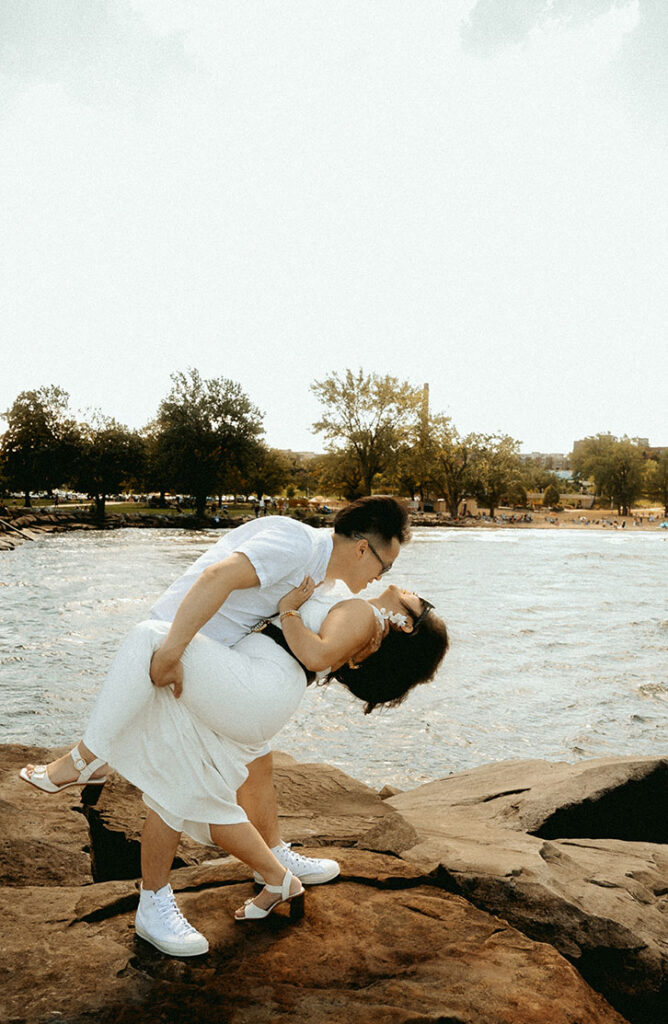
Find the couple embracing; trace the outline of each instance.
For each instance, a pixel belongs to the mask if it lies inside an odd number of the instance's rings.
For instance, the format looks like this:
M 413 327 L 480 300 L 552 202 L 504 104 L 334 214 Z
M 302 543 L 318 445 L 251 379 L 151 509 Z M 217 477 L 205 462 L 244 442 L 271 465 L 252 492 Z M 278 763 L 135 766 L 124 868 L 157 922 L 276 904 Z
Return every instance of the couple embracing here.
M 208 941 L 180 913 L 168 879 L 182 831 L 204 844 L 216 844 L 248 865 L 262 889 L 234 913 L 238 922 L 263 918 L 282 902 L 290 901 L 291 915 L 302 913 L 304 885 L 328 882 L 340 873 L 335 861 L 301 856 L 280 838 L 269 741 L 297 709 L 309 682 L 337 680 L 364 704 L 365 714 L 380 705 L 397 706 L 414 686 L 432 678 L 449 646 L 446 628 L 426 600 L 392 585 L 369 601 L 354 596 L 390 569 L 409 534 L 405 507 L 390 497 L 374 496 L 348 504 L 335 516 L 333 533 L 314 529 L 291 518 L 276 516 L 252 521 L 232 530 L 200 557 L 157 601 L 148 620 L 133 628 L 124 640 L 106 678 L 81 741 L 66 755 L 46 765 L 28 765 L 19 773 L 25 781 L 51 795 L 74 785 L 103 785 L 110 765 L 141 790 L 148 810 L 142 836 L 142 882 L 135 924 L 138 936 L 174 957 L 207 953 Z

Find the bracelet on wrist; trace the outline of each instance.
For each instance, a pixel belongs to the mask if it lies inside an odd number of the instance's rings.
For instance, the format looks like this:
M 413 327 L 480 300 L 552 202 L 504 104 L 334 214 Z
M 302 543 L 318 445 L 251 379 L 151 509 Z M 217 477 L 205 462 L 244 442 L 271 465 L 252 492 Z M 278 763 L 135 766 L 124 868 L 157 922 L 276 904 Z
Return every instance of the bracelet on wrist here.
M 283 619 L 289 616 L 295 616 L 301 619 L 300 611 L 293 609 L 289 609 L 284 611 L 279 614 L 279 618 L 282 623 Z

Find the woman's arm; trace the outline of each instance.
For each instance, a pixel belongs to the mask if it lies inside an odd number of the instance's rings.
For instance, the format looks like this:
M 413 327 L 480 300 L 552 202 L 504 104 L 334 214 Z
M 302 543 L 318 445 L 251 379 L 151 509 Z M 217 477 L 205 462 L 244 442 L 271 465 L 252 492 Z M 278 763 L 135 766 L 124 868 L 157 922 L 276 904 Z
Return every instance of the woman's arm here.
M 307 596 L 300 588 L 296 588 L 278 602 L 282 628 L 290 649 L 306 668 L 313 671 L 321 671 L 329 667 L 336 668 L 370 644 L 379 643 L 382 638 L 382 629 L 368 602 L 359 598 L 345 600 L 331 609 L 317 634 L 308 629 L 299 616 L 283 614 L 287 611 L 299 608 Z

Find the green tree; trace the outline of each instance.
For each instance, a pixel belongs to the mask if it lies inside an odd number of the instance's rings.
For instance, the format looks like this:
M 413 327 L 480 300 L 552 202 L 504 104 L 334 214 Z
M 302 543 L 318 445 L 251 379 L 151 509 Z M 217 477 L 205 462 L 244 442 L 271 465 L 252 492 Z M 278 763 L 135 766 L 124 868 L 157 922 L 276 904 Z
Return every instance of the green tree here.
M 521 481 L 521 464 L 519 454 L 519 442 L 507 435 L 489 435 L 475 434 L 469 436 L 475 440 L 476 447 L 473 473 L 474 481 L 473 489 L 478 500 L 489 508 L 489 513 L 492 517 L 496 509 L 501 502 L 512 495 Z
M 30 493 L 43 490 L 48 492 L 68 479 L 73 467 L 73 460 L 78 440 L 78 425 L 68 414 L 69 394 L 57 386 L 47 386 L 34 390 L 21 392 L 4 415 L 8 422 L 8 429 L 2 437 L 2 459 L 9 489 L 23 491 L 26 505 L 31 505 Z
M 332 495 L 338 497 L 343 497 L 348 501 L 354 500 L 364 495 L 364 485 L 359 461 L 355 452 L 349 449 L 342 449 L 326 453 L 311 462 L 312 486 L 325 495 Z
M 559 505 L 560 501 L 560 494 L 558 489 L 553 484 L 549 484 L 546 488 L 543 494 L 543 499 L 542 503 L 544 507 L 550 507 Z
M 280 451 L 263 446 L 258 446 L 254 454 L 250 457 L 248 467 L 245 474 L 245 490 L 249 493 L 255 493 L 259 499 L 264 495 L 272 496 L 279 493 L 284 487 L 289 476 L 290 467 L 287 459 Z
M 521 483 L 525 490 L 532 491 L 539 491 L 543 492 L 550 484 L 558 489 L 562 486 L 562 482 L 555 472 L 548 468 L 537 460 L 528 458 L 521 458 L 520 465 Z
M 608 433 L 600 433 L 584 439 L 570 457 L 572 469 L 580 476 L 593 480 L 597 496 L 606 498 L 615 503 L 619 515 L 629 515 L 631 507 L 640 496 L 643 490 L 644 459 L 643 450 L 638 441 L 625 436 L 620 439 Z
M 95 413 L 89 424 L 83 426 L 80 439 L 77 475 L 78 486 L 94 499 L 96 513 L 99 517 L 104 518 L 106 500 L 109 495 L 133 486 L 146 474 L 147 442 L 138 432 L 132 431 L 112 418 Z
M 207 496 L 227 491 L 227 482 L 248 468 L 251 458 L 257 457 L 262 429 L 262 415 L 237 383 L 225 378 L 203 379 L 195 368 L 171 375 L 172 389 L 160 405 L 157 416 L 158 434 L 155 457 L 160 465 L 169 467 L 169 486 L 178 492 L 194 496 L 197 516 L 204 515 Z
M 461 500 L 478 493 L 482 453 L 479 436 L 473 433 L 462 438 L 447 418 L 443 417 L 435 435 L 436 444 L 430 479 L 435 490 L 445 501 L 451 518 L 457 518 Z
M 319 472 L 318 467 L 319 461 L 317 457 L 306 453 L 292 452 L 281 452 L 280 456 L 285 468 L 284 484 L 287 494 L 287 488 L 291 488 L 291 492 L 287 497 L 294 497 L 296 493 L 300 492 L 307 496 L 316 493 L 320 486 Z
M 166 507 L 166 494 L 170 489 L 171 468 L 166 447 L 160 442 L 160 425 L 154 420 L 147 425 L 142 432 L 145 442 L 145 465 L 142 489 L 148 492 L 157 492 L 159 496 L 159 507 Z
M 364 494 L 371 494 L 376 476 L 392 469 L 403 441 L 408 441 L 411 427 L 415 422 L 421 399 L 421 392 L 409 384 L 389 375 L 366 374 L 361 370 L 356 374 L 347 369 L 342 376 L 335 372 L 325 379 L 312 384 L 311 389 L 325 409 L 322 418 L 314 424 L 314 430 L 324 434 L 330 451 L 348 451 L 358 463 Z
M 414 498 L 418 493 L 423 500 L 434 487 L 442 493 L 434 476 L 436 463 L 443 444 L 443 436 L 449 437 L 454 431 L 450 418 L 441 414 L 430 415 L 427 409 L 423 407 L 414 423 L 409 426 L 407 439 L 401 446 L 398 452 L 392 481 L 400 492 Z
M 658 458 L 648 460 L 645 473 L 645 493 L 649 499 L 661 502 L 664 507 L 664 515 L 668 518 L 668 448 L 659 454 Z

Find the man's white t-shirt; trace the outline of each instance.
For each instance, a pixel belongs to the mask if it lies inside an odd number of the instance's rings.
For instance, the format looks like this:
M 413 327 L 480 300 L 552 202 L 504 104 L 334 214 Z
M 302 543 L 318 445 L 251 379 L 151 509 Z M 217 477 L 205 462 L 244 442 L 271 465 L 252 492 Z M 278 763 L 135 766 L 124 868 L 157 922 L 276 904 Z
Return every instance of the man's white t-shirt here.
M 323 580 L 334 547 L 330 531 L 312 528 L 289 517 L 273 516 L 249 522 L 230 531 L 193 563 L 186 572 L 171 585 L 151 608 L 151 617 L 171 622 L 183 598 L 198 577 L 207 567 L 225 559 L 235 552 L 242 552 L 252 563 L 261 585 L 233 591 L 221 607 L 202 628 L 200 632 L 229 646 L 241 639 L 259 620 L 276 614 L 279 599 L 309 574 L 317 585 Z

